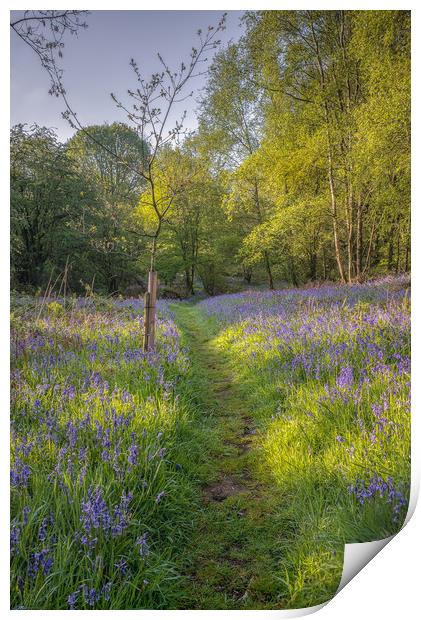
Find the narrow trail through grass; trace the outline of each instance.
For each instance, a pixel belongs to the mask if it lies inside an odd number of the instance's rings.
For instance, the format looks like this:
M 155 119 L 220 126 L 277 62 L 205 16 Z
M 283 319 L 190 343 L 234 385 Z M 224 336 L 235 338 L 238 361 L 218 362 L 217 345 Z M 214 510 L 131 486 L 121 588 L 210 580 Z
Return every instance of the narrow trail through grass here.
M 197 383 L 197 397 L 199 405 L 203 409 L 205 432 L 209 441 L 202 454 L 197 480 L 202 492 L 200 515 L 186 557 L 187 572 L 186 587 L 181 595 L 179 608 L 194 609 L 271 609 L 283 607 L 280 599 L 279 542 L 282 533 L 276 506 L 282 500 L 269 474 L 264 474 L 259 466 L 259 433 L 247 404 L 247 400 L 223 352 L 217 349 L 214 340 L 216 335 L 209 320 L 204 317 L 197 306 L 174 305 L 176 319 L 192 361 L 192 380 Z

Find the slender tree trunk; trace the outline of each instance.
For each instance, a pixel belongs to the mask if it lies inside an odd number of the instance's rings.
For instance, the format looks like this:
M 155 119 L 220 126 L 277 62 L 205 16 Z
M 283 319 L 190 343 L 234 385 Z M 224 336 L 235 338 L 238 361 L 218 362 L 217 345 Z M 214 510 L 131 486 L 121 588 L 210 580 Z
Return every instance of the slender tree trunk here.
M 187 296 L 193 294 L 192 289 L 193 288 L 192 284 L 191 275 L 189 267 L 186 266 L 185 269 L 185 283 Z
M 335 252 L 335 256 L 338 270 L 341 281 L 345 284 L 345 279 L 341 256 L 338 231 L 337 212 L 337 205 L 333 169 L 333 160 L 331 130 L 329 112 L 326 94 L 326 83 L 325 74 L 318 39 L 315 32 L 312 14 L 308 10 L 308 14 L 310 21 L 311 33 L 315 49 L 319 75 L 319 81 L 321 92 L 323 99 L 323 108 L 326 126 L 328 146 L 328 177 L 331 201 L 331 211 L 333 227 L 333 236 Z
M 317 254 L 314 249 L 314 246 L 311 246 L 308 253 L 308 269 L 309 279 L 311 280 L 315 280 L 317 275 Z
M 194 283 L 198 258 L 199 250 L 198 224 L 198 221 L 196 220 L 195 236 L 193 244 L 192 263 L 191 269 L 192 291 L 193 296 L 194 294 Z
M 148 323 L 145 324 L 145 332 L 148 335 L 147 340 L 147 349 L 144 350 L 154 349 L 155 343 L 156 312 L 157 288 L 158 284 L 157 275 L 156 271 L 151 270 L 148 275 L 148 290 L 149 296 L 148 319 Z
M 373 243 L 375 231 L 375 224 L 374 222 L 371 229 L 370 236 L 368 246 L 366 259 L 364 267 L 362 273 L 363 277 L 370 269 L 371 265 L 371 260 Z
M 400 267 L 400 232 L 398 228 L 397 235 L 397 252 L 396 263 L 395 272 L 398 273 L 399 273 Z
M 270 290 L 274 290 L 274 286 L 272 273 L 269 254 L 266 249 L 263 254 L 264 254 L 264 262 L 268 278 L 268 282 Z M 257 181 L 255 179 L 254 184 L 255 202 L 257 215 L 257 219 L 260 225 L 263 221 L 263 218 L 261 209 L 258 185 Z
M 357 203 L 356 219 L 357 219 L 356 226 L 357 224 L 356 249 L 356 274 L 358 280 L 361 275 L 362 260 L 363 232 L 362 204 L 361 197 L 359 197 Z
M 195 271 L 194 268 L 194 264 L 193 264 L 189 266 L 187 264 L 185 267 L 185 281 L 186 291 L 188 295 L 194 295 L 194 275 Z
M 195 267 L 194 262 L 191 267 L 191 294 L 194 295 L 194 283 L 195 271 Z
M 393 228 L 392 228 L 388 246 L 388 271 L 391 271 L 393 267 L 394 250 L 393 235 Z
M 243 264 L 243 275 L 244 281 L 248 284 L 252 283 L 251 282 L 252 275 L 252 271 L 250 268 L 246 268 Z
M 328 174 L 331 202 L 331 211 L 333 226 L 333 235 L 336 261 L 341 282 L 345 283 L 345 279 L 341 256 L 338 231 L 337 212 L 337 206 L 334 182 L 331 148 L 330 143 L 330 136 L 329 139 L 328 168 Z
M 160 220 L 152 242 L 150 268 L 148 276 L 148 297 L 147 299 L 148 307 L 146 307 L 146 295 L 145 298 L 145 313 L 144 336 L 143 345 L 144 351 L 146 351 L 154 348 L 155 342 L 156 307 L 157 291 L 157 274 L 155 270 L 156 263 L 157 243 L 162 223 Z
M 109 294 L 113 294 L 116 293 L 118 289 L 117 278 L 115 275 L 111 275 L 109 282 L 108 291 Z
M 267 273 L 268 277 L 268 281 L 269 289 L 272 290 L 274 289 L 274 285 L 269 255 L 267 251 L 264 251 L 264 260 Z
M 405 251 L 405 272 L 408 272 L 409 270 L 409 266 L 410 246 L 410 237 L 408 234 Z
M 293 285 L 297 287 L 298 285 L 298 280 L 296 274 L 295 266 L 293 257 L 291 256 L 290 255 L 289 264 L 291 278 Z
M 326 281 L 327 279 L 327 271 L 326 256 L 326 252 L 324 246 L 323 247 L 322 254 L 323 272 L 323 280 Z
M 354 215 L 353 192 L 352 188 L 352 184 L 351 180 L 348 181 L 347 212 L 347 226 L 348 230 L 347 239 L 347 263 L 348 261 L 347 270 L 348 282 L 351 282 L 353 277 L 353 261 L 354 221 L 353 223 Z
M 157 246 L 157 242 L 159 231 L 153 238 L 152 244 L 151 255 L 150 267 L 150 271 L 153 272 L 155 271 L 156 259 Z

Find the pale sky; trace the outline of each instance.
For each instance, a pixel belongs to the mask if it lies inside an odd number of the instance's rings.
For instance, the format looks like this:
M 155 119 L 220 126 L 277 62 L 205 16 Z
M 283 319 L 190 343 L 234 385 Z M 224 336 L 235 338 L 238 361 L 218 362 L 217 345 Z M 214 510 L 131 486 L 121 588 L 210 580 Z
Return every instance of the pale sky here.
M 71 104 L 83 125 L 126 120 L 124 113 L 117 109 L 110 96 L 111 92 L 123 96 L 127 89 L 136 87 L 133 70 L 129 66 L 130 59 L 134 57 L 146 78 L 160 67 L 155 53 L 160 52 L 170 66 L 176 68 L 182 60 L 188 60 L 191 47 L 197 43 L 196 32 L 200 28 L 204 31 L 210 25 L 216 25 L 223 11 L 93 11 L 85 18 L 89 28 L 81 31 L 78 37 L 70 36 L 66 38 L 62 66 L 65 70 L 63 80 Z M 35 123 L 55 128 L 63 141 L 72 135 L 73 130 L 61 116 L 64 106 L 60 100 L 48 94 L 49 78 L 33 51 L 11 31 L 11 125 L 18 123 Z M 242 31 L 239 22 L 243 11 L 228 11 L 226 29 L 219 38 L 224 42 L 240 38 Z M 182 109 L 187 109 L 188 114 L 185 126 L 195 129 L 194 100 L 189 99 L 182 104 Z M 205 77 L 197 77 L 190 88 L 196 91 L 204 85 Z M 21 15 L 22 11 L 12 11 L 12 20 Z

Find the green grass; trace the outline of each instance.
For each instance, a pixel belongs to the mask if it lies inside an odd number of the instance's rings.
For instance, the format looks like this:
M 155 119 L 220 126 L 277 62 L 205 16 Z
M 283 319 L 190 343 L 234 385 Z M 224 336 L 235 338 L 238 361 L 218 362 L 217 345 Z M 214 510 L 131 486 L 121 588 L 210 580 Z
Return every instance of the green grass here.
M 66 609 L 69 594 L 86 586 L 102 593 L 92 606 L 80 590 L 75 607 L 103 609 L 280 609 L 312 606 L 332 598 L 341 579 L 344 544 L 386 537 L 400 528 L 405 511 L 393 512 L 398 500 L 388 502 L 378 494 L 361 505 L 347 488 L 376 475 L 393 480 L 406 495 L 409 472 L 408 371 L 397 372 L 398 358 L 408 355 L 405 299 L 389 307 L 389 300 L 329 309 L 329 300 L 296 307 L 288 297 L 288 318 L 234 316 L 237 304 L 244 310 L 244 297 L 230 296 L 214 301 L 225 309 L 222 314 L 207 311 L 206 304 L 175 304 L 165 309 L 158 328 L 157 355 L 145 359 L 139 354 L 141 327 L 138 310 L 98 299 L 90 309 L 54 303 L 40 311 L 30 299 L 16 301 L 12 322 L 12 342 L 18 353 L 12 363 L 12 463 L 19 475 L 19 458 L 30 465 L 29 482 L 12 485 L 12 526 L 20 531 L 12 559 L 12 608 Z M 126 528 L 115 538 L 101 526 L 88 533 L 97 538 L 90 547 L 81 541 L 81 519 L 89 488 L 100 488 L 110 514 L 124 493 L 133 492 Z M 28 571 L 36 554 L 46 547 L 54 561 L 48 575 L 39 567 L 33 576 Z M 109 429 L 111 461 L 103 456 L 103 434 L 98 435 L 98 425 Z M 381 404 L 387 431 L 371 436 L 379 420 L 372 411 Z M 136 540 L 147 532 L 150 553 L 141 556 Z M 344 388 L 338 388 L 342 370 L 354 369 Z M 129 465 L 132 441 L 137 445 L 137 465 Z M 124 576 L 115 566 L 123 558 L 130 569 Z M 126 419 L 126 426 L 115 429 L 115 415 Z M 102 589 L 111 583 L 109 601 Z M 368 373 L 359 393 L 358 380 Z M 47 533 L 42 540 L 41 532 L 45 518 Z M 319 326 L 310 336 L 306 326 Z M 70 385 L 75 389 L 72 397 L 66 395 Z M 72 427 L 79 428 L 72 443 Z
M 255 435 L 244 435 L 244 429 L 253 424 L 241 387 L 235 381 L 227 355 L 217 349 L 215 339 L 216 324 L 205 318 L 197 307 L 182 305 L 175 308 L 177 320 L 189 350 L 198 403 L 208 422 L 208 436 L 212 438 L 207 450 L 202 452 L 202 462 L 198 468 L 198 480 L 205 498 L 191 543 L 186 550 L 187 589 L 180 598 L 180 606 L 184 608 L 209 609 L 268 609 L 282 607 L 280 580 L 277 570 L 280 560 L 279 550 L 282 533 L 278 512 L 283 500 L 268 473 L 259 470 L 260 453 L 255 441 Z M 235 482 L 234 492 L 222 501 L 212 499 L 211 490 L 228 482 Z M 243 453 L 243 444 L 247 440 L 250 450 Z
M 348 307 L 347 303 L 332 310 L 312 304 L 311 309 L 299 305 L 281 319 L 268 316 L 230 320 L 226 315 L 235 315 L 237 302 L 244 311 L 244 299 L 229 296 L 214 303 L 218 311 L 208 313 L 214 322 L 222 315 L 214 345 L 227 357 L 236 384 L 242 386 L 243 404 L 252 413 L 259 432 L 257 438 L 258 464 L 262 476 L 270 474 L 283 498 L 276 508 L 276 517 L 281 534 L 276 543 L 280 559 L 273 572 L 279 584 L 276 600 L 284 607 L 305 607 L 318 604 L 332 597 L 341 579 L 344 543 L 369 541 L 386 537 L 398 531 L 405 517 L 405 506 L 399 510 L 399 499 L 388 500 L 388 492 L 380 493 L 360 504 L 347 488 L 361 480 L 367 485 L 374 475 L 384 481 L 391 476 L 393 491 L 397 489 L 408 499 L 410 472 L 410 431 L 408 401 L 409 375 L 407 370 L 397 372 L 395 353 L 404 358 L 409 352 L 409 332 L 400 324 L 406 321 L 408 310 L 406 298 L 389 306 L 383 302 Z M 337 388 L 341 368 L 353 368 L 353 377 L 346 388 Z M 381 366 L 376 369 L 379 360 L 356 338 L 368 338 L 374 352 L 381 351 Z M 323 327 L 308 337 L 302 326 L 316 326 L 320 318 Z M 374 409 L 384 402 L 384 423 L 374 416 Z M 357 403 L 358 381 L 365 371 L 367 375 Z M 289 329 L 296 335 L 290 340 L 284 336 Z

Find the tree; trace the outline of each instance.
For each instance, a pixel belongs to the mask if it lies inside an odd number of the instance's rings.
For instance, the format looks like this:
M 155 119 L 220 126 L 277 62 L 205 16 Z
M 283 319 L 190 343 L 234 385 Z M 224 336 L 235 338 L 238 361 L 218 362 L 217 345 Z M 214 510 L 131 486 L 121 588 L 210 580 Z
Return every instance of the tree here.
M 359 11 L 354 14 L 354 26 L 351 44 L 351 53 L 360 66 L 363 95 L 363 103 L 355 112 L 356 134 L 353 153 L 355 174 L 360 198 L 357 215 L 357 273 L 366 274 L 373 261 L 375 242 L 377 238 L 377 260 L 390 270 L 408 270 L 410 263 L 410 11 Z
M 69 156 L 75 163 L 81 174 L 90 180 L 95 185 L 101 210 L 95 226 L 85 230 L 89 243 L 98 255 L 97 263 L 107 283 L 108 292 L 113 293 L 121 289 L 123 283 L 130 284 L 130 278 L 135 279 L 136 262 L 142 247 L 141 241 L 134 227 L 134 210 L 144 183 L 135 170 L 141 161 L 148 157 L 148 145 L 138 137 L 135 131 L 122 123 L 114 123 L 87 127 L 87 132 L 96 139 L 95 143 L 84 131 L 79 131 L 66 143 Z M 107 146 L 109 150 L 105 150 L 99 143 Z M 117 157 L 111 155 L 109 151 L 115 153 Z
M 241 44 L 230 44 L 227 48 L 218 53 L 211 66 L 209 78 L 201 104 L 200 125 L 202 134 L 207 137 L 209 149 L 213 150 L 219 167 L 233 172 L 225 175 L 229 197 L 230 217 L 242 226 L 248 233 L 254 225 L 261 225 L 265 220 L 267 209 L 261 198 L 261 180 L 254 166 L 244 163 L 248 158 L 252 159 L 259 146 L 262 126 L 261 91 L 251 83 L 249 62 Z M 273 279 L 269 252 L 265 250 L 261 256 L 267 273 L 269 287 L 273 289 Z
M 46 278 L 46 270 L 48 266 L 62 268 L 71 252 L 74 245 L 78 245 L 80 240 L 75 233 L 76 223 L 80 207 L 89 207 L 93 198 L 92 189 L 79 174 L 69 158 L 64 145 L 60 143 L 52 130 L 34 125 L 29 128 L 23 125 L 17 125 L 11 129 L 11 218 L 12 244 L 12 267 L 16 282 L 39 287 Z
M 86 133 L 79 131 L 68 141 L 67 146 L 69 154 L 78 164 L 81 170 L 92 178 L 100 189 L 104 200 L 112 206 L 124 202 L 134 205 L 144 184 L 143 180 L 135 171 L 136 166 L 146 164 L 149 150 L 147 143 L 140 138 L 136 132 L 125 124 L 116 122 L 111 124 L 88 126 L 87 131 L 101 143 L 106 146 L 118 156 L 116 158 L 87 137 Z
M 409 115 L 409 13 L 380 11 L 264 11 L 247 14 L 245 20 L 247 30 L 243 42 L 253 68 L 253 80 L 266 94 L 263 149 L 279 179 L 268 173 L 268 186 L 272 186 L 278 208 L 294 199 L 300 203 L 304 193 L 315 204 L 325 203 L 329 211 L 332 244 L 338 277 L 343 281 L 359 279 L 385 260 L 384 247 L 389 246 L 387 262 L 392 265 L 392 257 L 397 254 L 395 265 L 399 265 L 402 245 L 406 246 L 404 257 L 408 257 Z M 299 167 L 290 164 L 299 160 L 304 174 L 300 173 Z M 403 88 L 396 88 L 396 76 Z M 399 201 L 403 209 L 399 215 Z
M 185 132 L 183 125 L 186 112 L 171 126 L 171 115 L 182 101 L 193 95 L 193 91 L 186 93 L 186 88 L 193 78 L 201 73 L 200 68 L 202 63 L 206 62 L 205 54 L 216 48 L 220 42 L 216 37 L 225 27 L 225 14 L 216 27 L 209 26 L 206 33 L 198 32 L 199 44 L 197 48 L 193 46 L 188 63 L 181 62 L 178 70 L 172 70 L 159 53 L 158 57 L 162 67 L 162 72 L 153 74 L 149 81 L 144 78 L 136 61 L 132 58 L 130 65 L 134 72 L 137 83 L 136 89 L 128 90 L 130 101 L 125 104 L 112 94 L 117 106 L 126 111 L 128 120 L 133 123 L 139 136 L 148 143 L 150 151 L 149 157 L 140 166 L 139 173 L 149 188 L 149 203 L 155 215 L 155 227 L 150 236 L 152 240 L 151 249 L 151 273 L 155 270 L 157 243 L 164 223 L 176 194 L 182 190 L 179 184 L 171 186 L 171 179 L 166 179 L 167 190 L 158 194 L 155 187 L 157 181 L 163 186 L 163 169 L 160 165 L 159 154 L 169 146 L 176 144 Z
M 216 37 L 225 27 L 225 14 L 216 27 L 209 26 L 206 32 L 198 31 L 199 45 L 192 49 L 188 63 L 181 62 L 178 70 L 172 70 L 159 53 L 158 57 L 163 71 L 153 74 L 149 81 L 144 78 L 136 61 L 132 59 L 130 63 L 136 78 L 136 88 L 128 91 L 129 103 L 124 103 L 112 94 L 117 106 L 126 112 L 128 120 L 133 123 L 140 137 L 149 144 L 150 152 L 145 165 L 142 161 L 138 172 L 149 188 L 144 195 L 142 202 L 146 209 L 151 208 L 153 226 L 149 235 L 151 241 L 150 252 L 151 256 L 148 287 L 149 297 L 146 304 L 144 349 L 154 347 L 155 313 L 155 303 L 157 286 L 156 263 L 158 241 L 176 195 L 183 190 L 183 184 L 180 185 L 178 176 L 174 185 L 172 178 L 165 178 L 165 167 L 160 166 L 160 154 L 171 145 L 177 144 L 184 132 L 183 123 L 186 113 L 182 113 L 181 118 L 170 126 L 171 115 L 186 97 L 192 96 L 193 91 L 186 93 L 186 89 L 193 78 L 199 74 L 201 65 L 207 60 L 205 54 L 216 48 L 220 42 Z
M 200 152 L 200 139 L 196 136 L 186 141 L 181 147 L 173 152 L 173 165 L 182 170 L 185 178 L 189 178 L 190 182 L 183 192 L 176 196 L 168 223 L 170 232 L 176 243 L 180 257 L 185 277 L 185 287 L 188 295 L 193 295 L 196 276 L 198 273 L 206 290 L 214 289 L 216 284 L 215 277 L 210 275 L 215 272 L 215 262 L 219 270 L 223 265 L 226 252 L 216 250 L 215 246 L 216 236 L 220 239 L 224 239 L 223 213 L 220 207 L 223 191 L 217 177 L 211 174 L 209 167 L 209 161 Z

